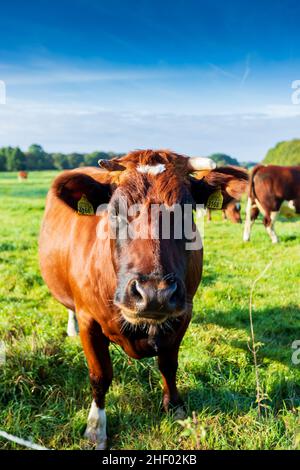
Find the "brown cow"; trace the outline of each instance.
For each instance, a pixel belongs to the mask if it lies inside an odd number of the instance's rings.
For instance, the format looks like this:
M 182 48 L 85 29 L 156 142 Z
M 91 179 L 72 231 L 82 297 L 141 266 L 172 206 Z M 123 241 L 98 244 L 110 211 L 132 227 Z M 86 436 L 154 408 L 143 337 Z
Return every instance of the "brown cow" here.
M 222 209 L 222 216 L 223 220 L 228 220 L 228 219 L 233 223 L 242 223 L 241 212 L 241 206 L 240 202 L 236 200 L 232 200 L 227 204 L 225 208 Z M 207 209 L 207 220 L 210 221 L 212 220 L 212 211 L 211 209 Z
M 245 171 L 232 167 L 212 169 L 199 181 L 190 174 L 201 167 L 214 168 L 212 161 L 208 159 L 192 159 L 166 151 L 135 151 L 119 159 L 100 161 L 102 169 L 84 168 L 64 172 L 54 181 L 48 195 L 39 244 L 41 271 L 50 290 L 57 300 L 69 309 L 69 333 L 75 333 L 74 323 L 75 311 L 79 327 L 79 332 L 88 364 L 93 398 L 85 435 L 101 449 L 107 447 L 106 418 L 104 406 L 105 395 L 111 383 L 113 373 L 109 350 L 109 342 L 119 344 L 130 357 L 138 359 L 145 357 L 158 356 L 158 364 L 163 380 L 163 407 L 166 411 L 172 406 L 182 411 L 182 403 L 176 387 L 176 376 L 179 346 L 191 319 L 193 297 L 201 280 L 203 251 L 200 243 L 193 249 L 187 248 L 187 241 L 197 239 L 198 234 L 193 221 L 192 211 L 180 216 L 178 227 L 187 223 L 193 228 L 193 234 L 176 239 L 172 234 L 169 238 L 162 237 L 160 217 L 158 236 L 154 236 L 148 227 L 151 216 L 150 210 L 156 204 L 164 206 L 169 214 L 176 203 L 180 208 L 185 204 L 193 207 L 197 204 L 206 204 L 207 198 L 217 190 L 221 190 L 226 203 L 232 198 L 237 198 L 245 189 L 248 177 Z M 140 209 L 124 218 L 123 207 L 125 203 L 131 209 L 138 203 Z M 121 236 L 122 230 L 129 224 L 135 228 L 128 237 Z M 135 235 L 139 225 L 146 230 L 147 237 L 142 238 Z M 78 209 L 83 205 L 83 212 L 91 215 L 78 215 Z M 170 216 L 170 225 L 175 229 L 175 224 Z
M 22 171 L 24 170 L 18 172 L 18 181 L 20 182 L 28 179 L 28 172 L 26 171 Z
M 290 167 L 270 165 L 256 165 L 253 170 L 249 181 L 248 200 L 246 210 L 246 216 L 244 234 L 244 241 L 250 241 L 251 227 L 261 211 L 264 225 L 273 243 L 278 243 L 278 238 L 274 229 L 275 220 L 283 201 L 291 201 L 291 204 L 295 207 L 296 213 L 300 213 L 300 166 L 290 166 Z

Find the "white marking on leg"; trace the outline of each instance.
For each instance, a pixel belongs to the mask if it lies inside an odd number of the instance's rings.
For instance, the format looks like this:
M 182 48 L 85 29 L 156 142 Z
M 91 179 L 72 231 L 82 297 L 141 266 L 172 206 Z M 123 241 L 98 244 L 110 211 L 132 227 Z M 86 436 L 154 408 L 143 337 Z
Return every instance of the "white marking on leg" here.
M 245 241 L 249 241 L 250 240 L 251 228 L 251 217 L 252 201 L 250 197 L 248 197 L 246 209 L 245 225 L 244 230 L 243 240 Z
M 73 310 L 68 309 L 68 317 L 67 334 L 68 336 L 73 337 L 78 335 L 79 329 L 77 320 L 75 312 L 71 311 Z
M 278 213 L 277 211 L 273 211 L 270 215 L 271 221 L 271 225 L 265 228 L 270 237 L 272 241 L 272 243 L 278 243 L 278 238 L 275 232 L 274 227 L 275 221 Z
M 258 200 L 256 199 L 255 198 L 255 202 L 259 210 L 264 217 L 266 215 L 266 211 L 265 210 Z
M 295 200 L 291 200 L 289 201 L 288 202 L 288 207 L 294 211 L 294 212 L 296 211 L 296 207 L 294 201 Z
M 105 409 L 98 408 L 94 400 L 93 400 L 90 411 L 88 417 L 86 430 L 84 436 L 91 441 L 96 444 L 96 450 L 105 450 L 107 447 L 106 421 L 106 414 Z

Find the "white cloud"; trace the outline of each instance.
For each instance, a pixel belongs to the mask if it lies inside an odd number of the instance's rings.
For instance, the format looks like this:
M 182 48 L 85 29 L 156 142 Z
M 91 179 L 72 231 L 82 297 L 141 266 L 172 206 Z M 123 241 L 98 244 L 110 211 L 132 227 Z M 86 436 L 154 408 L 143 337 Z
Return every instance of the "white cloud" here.
M 19 145 L 25 149 L 33 142 L 41 143 L 48 151 L 91 151 L 97 149 L 127 151 L 137 148 L 171 148 L 177 151 L 193 155 L 207 155 L 213 152 L 226 152 L 242 160 L 259 160 L 264 157 L 266 151 L 278 141 L 298 135 L 300 119 L 298 114 L 290 115 L 285 108 L 272 108 L 270 112 L 235 114 L 226 113 L 211 115 L 206 114 L 137 112 L 127 111 L 122 112 L 97 106 L 85 106 L 81 104 L 54 104 L 45 102 L 15 101 L 4 106 L 0 106 L 0 145 Z
M 0 63 L 0 77 L 10 85 L 17 86 L 61 84 L 68 83 L 83 83 L 112 81 L 151 80 L 177 78 L 185 78 L 189 75 L 196 76 L 203 75 L 203 71 L 193 68 L 186 70 L 169 67 L 163 65 L 156 67 L 127 67 L 117 68 L 104 63 L 92 66 L 87 63 L 80 66 L 57 62 L 38 60 L 32 64 L 25 66 L 17 66 Z
M 266 107 L 265 112 L 265 117 L 268 119 L 278 119 L 287 118 L 300 117 L 300 105 L 270 105 Z
M 206 69 L 158 67 L 151 68 L 113 68 L 106 64 L 78 65 L 39 60 L 25 67 L 0 64 L 0 78 L 7 82 L 7 105 L 0 105 L 0 147 L 6 145 L 19 145 L 25 149 L 33 142 L 38 142 L 49 151 L 91 151 L 96 149 L 126 151 L 136 148 L 170 148 L 183 153 L 195 155 L 207 155 L 213 152 L 226 152 L 242 160 L 259 160 L 265 156 L 266 151 L 278 141 L 299 136 L 300 106 L 291 105 L 289 87 L 291 82 L 287 81 L 281 97 L 277 96 L 278 88 L 267 83 L 260 88 L 252 87 L 251 81 L 255 71 L 247 57 L 245 63 L 227 70 L 217 65 L 212 65 Z

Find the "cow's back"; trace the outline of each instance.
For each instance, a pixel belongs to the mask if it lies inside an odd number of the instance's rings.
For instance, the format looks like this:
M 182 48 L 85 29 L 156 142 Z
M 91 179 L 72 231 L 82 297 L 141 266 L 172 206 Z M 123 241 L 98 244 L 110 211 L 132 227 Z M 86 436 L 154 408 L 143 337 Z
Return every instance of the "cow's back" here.
M 291 200 L 300 197 L 300 166 L 294 166 L 286 167 L 288 166 L 266 165 L 267 166 L 260 165 L 254 168 L 253 173 L 252 186 L 252 191 L 254 192 L 254 196 L 261 200 L 263 198 L 270 193 L 274 197 L 280 200 Z

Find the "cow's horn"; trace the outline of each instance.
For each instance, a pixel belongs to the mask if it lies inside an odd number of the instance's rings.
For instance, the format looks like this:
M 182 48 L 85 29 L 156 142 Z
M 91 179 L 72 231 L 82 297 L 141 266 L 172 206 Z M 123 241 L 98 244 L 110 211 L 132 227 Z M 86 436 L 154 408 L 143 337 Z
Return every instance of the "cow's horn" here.
M 212 159 L 204 157 L 190 157 L 189 160 L 189 167 L 191 171 L 207 170 L 211 170 L 216 168 L 216 164 Z
M 109 171 L 122 171 L 126 168 L 115 160 L 111 159 L 113 160 L 100 159 L 98 162 L 99 167 L 105 169 Z

